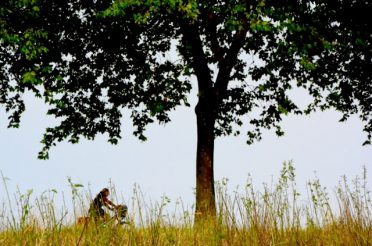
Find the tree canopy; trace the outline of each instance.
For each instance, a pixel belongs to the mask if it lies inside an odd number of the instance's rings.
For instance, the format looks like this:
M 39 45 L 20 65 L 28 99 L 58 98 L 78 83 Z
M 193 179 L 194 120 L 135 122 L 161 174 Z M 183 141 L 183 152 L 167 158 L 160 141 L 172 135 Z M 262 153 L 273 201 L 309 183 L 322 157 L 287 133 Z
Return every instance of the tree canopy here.
M 47 128 L 42 141 L 44 146 L 38 158 L 47 159 L 49 148 L 64 139 L 76 144 L 82 136 L 92 140 L 98 134 L 108 133 L 108 142 L 116 144 L 121 137 L 122 109 L 130 109 L 134 133 L 141 141 L 146 139 L 144 132 L 147 125 L 153 122 L 166 123 L 170 121 L 169 112 L 182 105 L 189 106 L 187 99 L 193 85 L 190 80 L 196 76 L 198 92 L 196 111 L 198 122 L 197 177 L 200 174 L 200 194 L 206 193 L 208 198 L 198 198 L 198 183 L 197 188 L 197 200 L 208 200 L 213 211 L 214 190 L 213 185 L 213 144 L 216 136 L 239 134 L 240 127 L 244 122 L 250 126 L 247 136 L 248 145 L 261 138 L 261 130 L 274 128 L 278 135 L 283 135 L 280 125 L 283 115 L 308 113 L 320 109 L 334 108 L 344 114 L 341 120 L 345 120 L 352 114 L 358 114 L 365 123 L 364 131 L 368 134 L 365 144 L 370 143 L 372 130 L 372 67 L 372 25 L 368 18 L 372 5 L 369 1 L 340 0 L 322 1 L 288 0 L 279 1 L 267 0 L 210 1 L 202 0 L 100 0 L 4 0 L 0 4 L 0 102 L 9 114 L 9 127 L 19 127 L 21 113 L 26 109 L 21 95 L 29 91 L 42 98 L 49 107 L 48 113 L 60 120 L 58 125 Z M 288 94 L 295 86 L 306 89 L 313 100 L 306 108 L 299 108 Z

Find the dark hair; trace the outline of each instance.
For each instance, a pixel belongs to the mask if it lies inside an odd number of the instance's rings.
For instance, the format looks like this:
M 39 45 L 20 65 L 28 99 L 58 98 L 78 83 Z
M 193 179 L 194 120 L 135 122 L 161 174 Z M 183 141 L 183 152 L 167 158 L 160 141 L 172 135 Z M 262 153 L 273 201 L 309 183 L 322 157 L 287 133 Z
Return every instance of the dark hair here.
M 109 192 L 109 189 L 108 188 L 104 188 L 100 191 L 99 195 L 102 195 L 103 197 L 104 193 Z

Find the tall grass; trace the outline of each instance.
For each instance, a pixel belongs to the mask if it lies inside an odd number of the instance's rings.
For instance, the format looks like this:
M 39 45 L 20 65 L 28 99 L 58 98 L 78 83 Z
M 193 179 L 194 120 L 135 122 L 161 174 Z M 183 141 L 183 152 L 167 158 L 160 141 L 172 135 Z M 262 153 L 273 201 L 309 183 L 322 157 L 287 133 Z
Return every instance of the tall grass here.
M 218 215 L 216 220 L 206 222 L 197 226 L 193 226 L 193 208 L 186 207 L 181 200 L 171 203 L 169 198 L 163 196 L 157 203 L 146 201 L 140 189 L 136 185 L 133 190 L 133 197 L 130 202 L 129 225 L 119 225 L 113 221 L 103 224 L 76 225 L 76 217 L 84 216 L 92 195 L 80 185 L 74 183 L 69 179 L 73 200 L 72 212 L 64 206 L 60 209 L 56 208 L 55 200 L 57 193 L 53 190 L 44 193 L 40 196 L 32 199 L 32 190 L 21 194 L 19 190 L 13 200 L 8 192 L 6 179 L 2 176 L 3 185 L 7 193 L 6 198 L 0 210 L 0 245 L 372 245 L 372 206 L 370 194 L 367 185 L 367 173 L 365 168 L 361 176 L 349 181 L 344 177 L 339 183 L 334 192 L 329 193 L 327 189 L 323 187 L 318 179 L 307 182 L 307 194 L 298 194 L 295 176 L 295 171 L 291 162 L 284 163 L 278 180 L 260 189 L 255 188 L 250 178 L 244 188 L 233 191 L 228 190 L 228 180 L 224 179 L 216 184 L 216 188 Z M 112 187 L 113 195 L 117 197 L 114 186 Z

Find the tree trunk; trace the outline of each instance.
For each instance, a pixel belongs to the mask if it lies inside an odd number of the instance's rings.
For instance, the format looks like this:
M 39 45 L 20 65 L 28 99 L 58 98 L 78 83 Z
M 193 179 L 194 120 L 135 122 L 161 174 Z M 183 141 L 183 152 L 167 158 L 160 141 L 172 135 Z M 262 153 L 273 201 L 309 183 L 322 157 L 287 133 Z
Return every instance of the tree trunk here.
M 197 118 L 197 137 L 196 172 L 196 203 L 195 224 L 202 220 L 216 217 L 216 209 L 215 199 L 214 178 L 213 161 L 214 153 L 214 130 L 215 118 L 213 114 L 213 110 L 208 107 L 203 107 L 197 106 L 195 110 Z

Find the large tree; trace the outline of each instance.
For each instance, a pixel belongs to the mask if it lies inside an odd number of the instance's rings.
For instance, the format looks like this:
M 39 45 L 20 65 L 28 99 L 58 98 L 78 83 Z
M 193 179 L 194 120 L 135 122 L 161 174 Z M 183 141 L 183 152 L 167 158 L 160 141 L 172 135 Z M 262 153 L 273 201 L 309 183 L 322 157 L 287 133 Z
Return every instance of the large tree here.
M 213 164 L 214 140 L 219 136 L 239 133 L 239 127 L 244 123 L 249 124 L 246 143 L 250 144 L 261 138 L 261 130 L 274 128 L 279 136 L 283 134 L 279 124 L 283 115 L 307 113 L 332 107 L 343 113 L 343 121 L 351 114 L 358 114 L 365 123 L 365 130 L 368 136 L 366 143 L 370 143 L 372 128 L 371 43 L 372 39 L 371 24 L 367 18 L 372 9 L 368 1 L 244 0 L 233 1 L 227 0 L 214 1 L 196 0 L 124 0 L 120 1 L 102 0 L 2 0 L 0 4 L 0 102 L 9 114 L 9 127 L 19 127 L 21 113 L 26 109 L 21 95 L 28 91 L 44 99 L 49 106 L 48 113 L 59 119 L 59 124 L 46 129 L 42 142 L 44 146 L 38 158 L 47 159 L 49 148 L 64 139 L 76 144 L 82 136 L 92 140 L 98 134 L 108 134 L 108 141 L 115 145 L 121 137 L 122 109 L 130 109 L 135 136 L 146 141 L 144 131 L 147 125 L 155 121 L 166 124 L 169 120 L 168 112 L 181 105 L 189 106 L 187 98 L 192 87 L 191 78 L 197 77 L 198 102 L 195 108 L 197 119 L 196 188 L 196 212 L 205 216 L 215 216 Z M 304 87 L 314 99 L 306 109 L 298 108 L 287 93 L 294 87 Z

